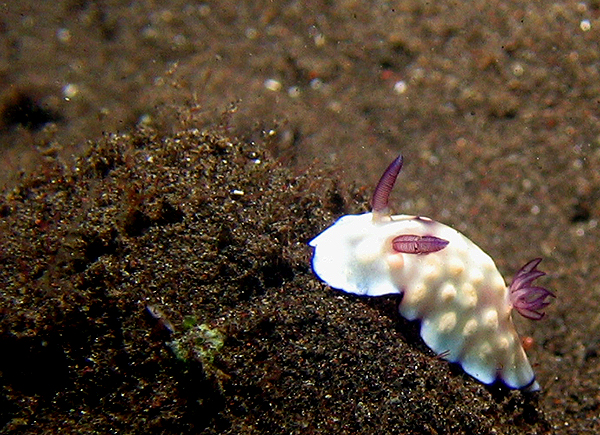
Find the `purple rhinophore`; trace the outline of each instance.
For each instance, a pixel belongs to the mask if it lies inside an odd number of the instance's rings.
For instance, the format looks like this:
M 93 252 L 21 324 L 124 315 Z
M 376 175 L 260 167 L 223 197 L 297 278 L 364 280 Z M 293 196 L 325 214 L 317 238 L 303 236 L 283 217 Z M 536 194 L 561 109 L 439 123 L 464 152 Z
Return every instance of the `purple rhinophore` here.
M 546 313 L 539 311 L 549 305 L 550 301 L 545 300 L 549 297 L 556 297 L 553 293 L 542 287 L 531 286 L 534 280 L 546 274 L 536 269 L 537 265 L 541 262 L 541 258 L 536 258 L 525 265 L 517 272 L 512 283 L 509 288 L 510 300 L 513 307 L 524 317 L 534 320 L 540 320 Z
M 403 165 L 403 157 L 400 155 L 390 164 L 384 172 L 379 181 L 374 192 L 372 200 L 372 210 L 375 212 L 383 212 L 387 210 L 389 197 L 391 191 L 395 183 L 397 177 Z
M 401 235 L 394 238 L 392 242 L 393 248 L 397 253 L 416 254 L 427 254 L 439 251 L 443 249 L 448 245 L 449 241 L 433 236 L 405 235 Z

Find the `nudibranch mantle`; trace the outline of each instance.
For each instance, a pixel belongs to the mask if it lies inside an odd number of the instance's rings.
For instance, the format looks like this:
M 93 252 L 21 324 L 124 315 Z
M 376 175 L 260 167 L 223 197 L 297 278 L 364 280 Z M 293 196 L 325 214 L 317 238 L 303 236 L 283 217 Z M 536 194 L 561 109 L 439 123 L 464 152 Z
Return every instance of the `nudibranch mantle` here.
M 392 164 L 381 180 L 373 199 L 373 212 L 344 216 L 309 243 L 314 249 L 312 264 L 315 274 L 331 287 L 359 295 L 372 296 L 403 294 L 398 311 L 409 320 L 421 319 L 421 335 L 424 341 L 434 352 L 450 362 L 460 363 L 465 372 L 488 385 L 500 380 L 510 388 L 537 391 L 539 387 L 512 321 L 511 313 L 517 296 L 521 305 L 528 305 L 530 311 L 519 311 L 528 317 L 538 319 L 544 315 L 537 310 L 548 305 L 546 298 L 555 295 L 540 287 L 531 287 L 532 280 L 544 274 L 535 269 L 540 260 L 534 260 L 521 269 L 512 285 L 508 287 L 490 256 L 459 232 L 445 225 L 424 217 L 401 215 L 391 216 L 387 207 L 387 198 L 402 164 L 400 157 L 399 166 L 389 181 L 384 179 Z M 405 249 L 405 244 L 397 245 L 396 240 L 416 240 L 419 250 Z

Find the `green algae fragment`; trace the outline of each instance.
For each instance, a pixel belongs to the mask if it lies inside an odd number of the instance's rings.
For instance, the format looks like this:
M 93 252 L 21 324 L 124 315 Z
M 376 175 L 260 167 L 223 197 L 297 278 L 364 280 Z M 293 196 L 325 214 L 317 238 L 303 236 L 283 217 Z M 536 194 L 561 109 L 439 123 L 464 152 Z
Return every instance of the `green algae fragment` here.
M 177 358 L 181 360 L 186 361 L 192 358 L 199 360 L 204 364 L 212 364 L 216 356 L 224 345 L 225 335 L 216 328 L 212 328 L 207 324 L 193 325 L 189 327 L 183 336 L 169 343 L 169 345 Z M 184 329 L 185 327 L 185 319 L 184 321 Z
M 213 362 L 215 357 L 223 346 L 224 345 L 225 335 L 217 329 L 212 329 L 206 324 L 202 324 L 197 329 L 199 335 L 195 338 L 196 348 L 196 352 L 202 361 L 209 364 Z
M 182 325 L 184 330 L 189 330 L 198 324 L 198 320 L 196 316 L 191 315 L 184 317 Z

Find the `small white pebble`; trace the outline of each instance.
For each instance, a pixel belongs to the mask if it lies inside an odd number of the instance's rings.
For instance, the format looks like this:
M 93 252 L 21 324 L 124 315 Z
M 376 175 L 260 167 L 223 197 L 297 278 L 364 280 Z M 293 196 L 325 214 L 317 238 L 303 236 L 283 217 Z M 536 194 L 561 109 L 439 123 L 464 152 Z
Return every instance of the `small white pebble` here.
M 301 92 L 299 87 L 297 86 L 293 86 L 288 88 L 288 95 L 293 98 L 296 98 L 300 96 Z
M 77 85 L 73 84 L 68 84 L 63 87 L 62 91 L 64 96 L 66 100 L 68 100 L 74 97 L 79 93 L 79 89 Z
M 179 34 L 177 35 L 175 35 L 172 39 L 174 45 L 180 47 L 185 45 L 187 41 L 187 37 L 186 39 L 185 35 Z
M 523 75 L 524 73 L 524 69 L 523 65 L 519 63 L 515 63 L 512 67 L 512 73 L 517 77 L 519 77 Z
M 405 81 L 401 80 L 395 83 L 393 88 L 394 90 L 397 94 L 401 94 L 405 93 L 407 89 L 407 85 Z
M 68 29 L 64 28 L 59 28 L 56 34 L 58 40 L 62 43 L 69 43 L 71 40 L 71 33 Z
M 329 102 L 327 106 L 330 110 L 336 113 L 340 113 L 343 109 L 341 102 L 333 100 Z
M 246 38 L 250 39 L 251 40 L 256 39 L 258 35 L 258 33 L 257 29 L 251 27 L 246 29 L 245 34 Z
M 207 17 L 211 12 L 211 8 L 209 4 L 205 3 L 198 6 L 198 12 L 201 17 Z
M 580 23 L 580 29 L 585 32 L 589 31 L 591 28 L 591 23 L 590 21 L 586 19 L 587 20 L 582 20 Z
M 282 86 L 281 82 L 275 79 L 266 79 L 264 83 L 264 87 L 269 90 L 272 91 L 277 92 L 281 90 Z
M 314 42 L 317 47 L 321 47 L 325 45 L 326 41 L 326 39 L 324 35 L 320 33 L 319 33 L 314 36 Z
M 319 89 L 322 87 L 323 83 L 321 79 L 317 78 L 316 78 L 310 81 L 310 87 L 315 90 Z
M 152 122 L 152 116 L 149 114 L 144 114 L 140 116 L 138 120 L 138 125 L 150 125 Z

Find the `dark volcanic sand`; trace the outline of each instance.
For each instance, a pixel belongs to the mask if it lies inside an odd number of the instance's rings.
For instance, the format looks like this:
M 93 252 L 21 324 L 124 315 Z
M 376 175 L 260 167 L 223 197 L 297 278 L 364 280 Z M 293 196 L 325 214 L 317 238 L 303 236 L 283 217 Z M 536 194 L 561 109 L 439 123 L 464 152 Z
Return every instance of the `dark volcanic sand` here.
M 579 434 L 600 432 L 600 292 L 598 271 L 600 47 L 598 2 L 203 2 L 21 2 L 0 4 L 0 152 L 5 193 L 0 200 L 0 427 L 3 433 L 107 433 L 542 433 Z M 533 395 L 486 388 L 433 355 L 419 339 L 417 327 L 396 315 L 396 299 L 366 300 L 340 294 L 319 283 L 310 270 L 308 240 L 344 213 L 366 211 L 372 186 L 388 161 L 401 151 L 407 161 L 394 195 L 394 211 L 428 216 L 458 228 L 490 254 L 507 279 L 529 259 L 540 256 L 548 276 L 539 281 L 559 296 L 541 323 L 517 319 L 519 331 L 535 340 L 530 354 L 543 392 Z M 19 177 L 21 168 L 35 175 Z M 100 136 L 103 131 L 129 134 Z

